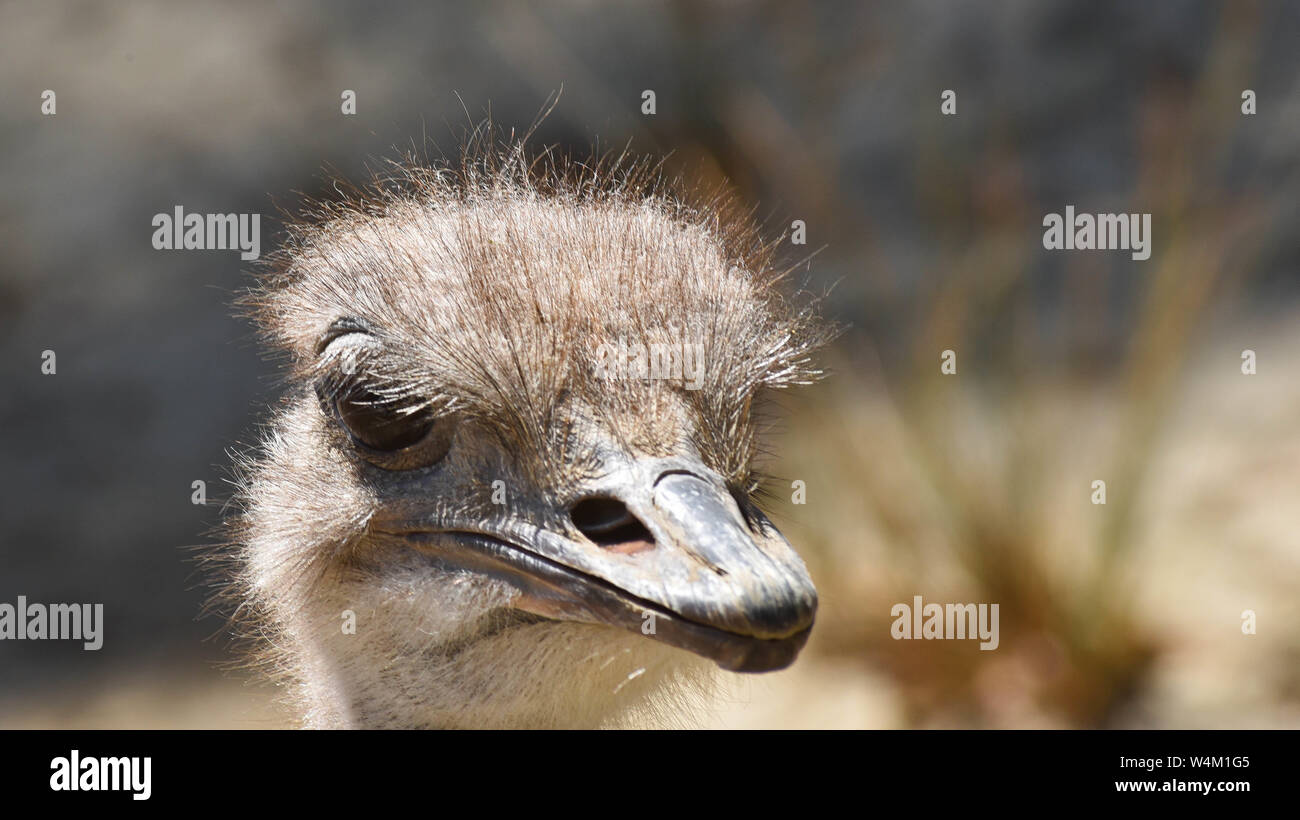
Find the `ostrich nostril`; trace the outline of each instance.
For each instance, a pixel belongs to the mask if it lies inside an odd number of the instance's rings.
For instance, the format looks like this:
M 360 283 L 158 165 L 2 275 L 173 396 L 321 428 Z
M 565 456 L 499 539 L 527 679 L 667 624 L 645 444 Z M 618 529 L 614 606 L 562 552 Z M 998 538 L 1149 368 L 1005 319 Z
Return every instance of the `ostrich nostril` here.
M 621 501 L 607 496 L 597 496 L 581 500 L 570 508 L 570 516 L 574 526 L 596 545 L 615 552 L 630 554 L 652 549 L 654 545 L 654 537 L 644 525 Z

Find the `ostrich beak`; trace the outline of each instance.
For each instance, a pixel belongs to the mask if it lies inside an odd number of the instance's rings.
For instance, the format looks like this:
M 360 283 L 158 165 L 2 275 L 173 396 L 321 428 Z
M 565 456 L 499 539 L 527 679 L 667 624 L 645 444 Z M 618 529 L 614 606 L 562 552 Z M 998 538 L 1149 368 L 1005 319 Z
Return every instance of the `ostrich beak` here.
M 626 460 L 594 483 L 585 497 L 569 507 L 572 527 L 539 526 L 517 512 L 490 526 L 420 533 L 422 543 L 452 564 L 506 580 L 521 591 L 516 608 L 549 618 L 619 627 L 711 659 L 724 669 L 742 672 L 773 671 L 790 665 L 809 637 L 818 597 L 803 563 L 784 538 L 761 513 L 752 513 L 748 522 L 720 477 L 693 458 Z M 603 514 L 593 517 L 584 514 L 594 501 Z

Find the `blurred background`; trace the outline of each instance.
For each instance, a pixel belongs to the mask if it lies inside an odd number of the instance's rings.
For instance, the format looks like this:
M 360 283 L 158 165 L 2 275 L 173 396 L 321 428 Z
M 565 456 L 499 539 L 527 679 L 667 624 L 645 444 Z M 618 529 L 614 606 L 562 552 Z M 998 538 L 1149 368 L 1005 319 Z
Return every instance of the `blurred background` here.
M 0 641 L 0 727 L 259 727 L 291 725 L 270 688 L 233 669 L 222 618 L 200 614 L 208 590 L 190 547 L 207 542 L 220 507 L 190 504 L 196 479 L 220 502 L 228 448 L 249 440 L 277 391 L 275 373 L 229 305 L 248 278 L 236 252 L 153 251 L 151 216 L 172 210 L 263 213 L 263 253 L 276 245 L 276 209 L 303 193 L 329 197 L 325 166 L 352 177 L 412 146 L 454 153 L 462 130 L 489 114 L 504 128 L 526 129 L 556 90 L 564 92 L 533 140 L 574 150 L 630 146 L 706 183 L 728 179 L 776 237 L 802 218 L 814 259 L 796 274 L 847 329 L 827 355 L 830 379 L 783 402 L 790 413 L 773 443 L 773 517 L 807 559 L 823 601 L 810 647 L 790 671 L 738 680 L 705 725 L 747 727 L 1300 727 L 1300 58 L 1300 5 L 1282 2 L 686 2 L 605 3 L 564 0 L 548 3 L 7 3 L 0 6 L 0 373 L 0 601 L 103 602 L 107 620 L 104 649 L 85 653 L 76 642 Z M 1151 213 L 1154 252 L 1141 263 L 1122 251 L 1045 252 L 1042 217 L 1069 204 L 1081 212 Z M 1002 644 L 986 653 L 973 641 L 892 641 L 890 608 L 917 595 L 929 602 L 998 602 Z M 940 375 L 942 350 L 957 351 L 957 375 Z M 41 351 L 57 351 L 57 376 L 41 375 Z M 42 90 L 57 92 L 57 115 L 41 116 Z M 342 90 L 356 91 L 357 115 L 340 114 Z M 943 90 L 956 91 L 956 116 L 939 114 Z M 790 504 L 792 480 L 805 481 L 807 504 Z M 1107 481 L 1107 504 L 1092 504 L 1092 481 Z M 656 91 L 657 113 L 641 114 L 643 90 Z M 1242 611 L 1256 612 L 1257 635 L 1242 634 Z M 1241 373 L 1244 349 L 1256 351 L 1257 374 Z M 1242 114 L 1242 90 L 1255 91 L 1257 114 Z

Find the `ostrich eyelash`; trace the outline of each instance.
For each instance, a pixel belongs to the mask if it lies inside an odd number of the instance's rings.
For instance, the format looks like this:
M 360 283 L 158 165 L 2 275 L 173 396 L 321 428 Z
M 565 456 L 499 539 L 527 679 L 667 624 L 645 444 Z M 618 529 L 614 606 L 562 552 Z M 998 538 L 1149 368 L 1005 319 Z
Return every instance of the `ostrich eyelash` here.
M 349 317 L 337 318 L 321 336 L 315 347 L 315 353 L 319 355 L 324 352 L 333 341 L 342 336 L 357 333 L 373 336 L 373 329 L 368 322 L 356 317 Z

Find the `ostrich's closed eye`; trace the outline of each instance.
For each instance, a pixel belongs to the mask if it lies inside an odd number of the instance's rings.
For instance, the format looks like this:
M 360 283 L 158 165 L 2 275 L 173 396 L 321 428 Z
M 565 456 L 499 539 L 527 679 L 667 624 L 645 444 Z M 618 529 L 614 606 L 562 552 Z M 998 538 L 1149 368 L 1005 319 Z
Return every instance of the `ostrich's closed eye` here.
M 336 410 L 339 419 L 354 439 L 368 448 L 382 452 L 392 452 L 410 447 L 422 441 L 434 427 L 435 418 L 426 412 L 412 411 L 362 387 L 354 387 L 342 395 L 336 402 Z
M 333 415 L 349 435 L 357 452 L 376 466 L 388 470 L 409 470 L 431 466 L 445 457 L 450 449 L 456 423 L 452 417 L 438 417 L 426 409 L 413 409 L 408 403 L 396 402 L 359 385 L 346 388 L 333 402 Z

